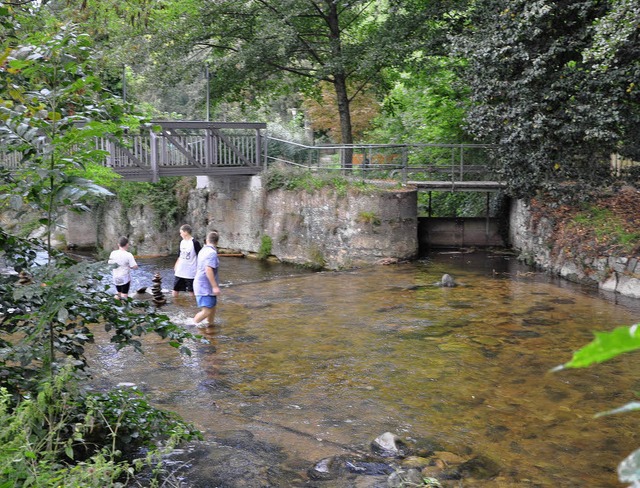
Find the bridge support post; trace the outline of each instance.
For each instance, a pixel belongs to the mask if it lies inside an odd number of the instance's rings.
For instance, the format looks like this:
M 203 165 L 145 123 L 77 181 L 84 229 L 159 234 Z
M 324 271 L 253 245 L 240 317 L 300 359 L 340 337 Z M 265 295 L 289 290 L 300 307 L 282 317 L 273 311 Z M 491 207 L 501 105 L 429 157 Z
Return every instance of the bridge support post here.
M 155 132 L 151 131 L 150 134 L 150 157 L 151 175 L 151 179 L 153 183 L 157 183 L 159 180 L 159 157 L 158 138 Z

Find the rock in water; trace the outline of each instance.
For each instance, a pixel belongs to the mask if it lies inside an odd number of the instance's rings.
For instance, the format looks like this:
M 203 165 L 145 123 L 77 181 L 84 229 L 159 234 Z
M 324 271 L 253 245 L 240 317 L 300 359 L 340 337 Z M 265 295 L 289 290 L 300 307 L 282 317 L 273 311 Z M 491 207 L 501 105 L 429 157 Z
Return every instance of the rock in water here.
M 454 278 L 450 275 L 448 274 L 444 274 L 441 279 L 441 286 L 446 287 L 455 287 L 456 285 Z

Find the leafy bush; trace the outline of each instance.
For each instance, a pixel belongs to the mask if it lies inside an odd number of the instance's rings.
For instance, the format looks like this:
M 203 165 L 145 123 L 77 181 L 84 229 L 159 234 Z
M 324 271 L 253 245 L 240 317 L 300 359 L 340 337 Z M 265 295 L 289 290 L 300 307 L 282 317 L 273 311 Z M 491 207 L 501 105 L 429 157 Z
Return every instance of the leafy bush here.
M 5 69 L 0 70 L 1 86 L 0 145 L 21 155 L 21 165 L 12 173 L 0 171 L 0 202 L 24 216 L 34 216 L 32 224 L 44 229 L 44 241 L 23 238 L 0 228 L 0 259 L 22 275 L 0 274 L 0 487 L 26 486 L 115 487 L 120 476 L 131 474 L 134 468 L 122 458 L 121 449 L 149 445 L 159 435 L 171 432 L 175 439 L 188 439 L 198 434 L 172 415 L 157 411 L 136 394 L 119 391 L 101 394 L 86 394 L 89 373 L 84 346 L 94 340 L 92 326 L 103 325 L 118 349 L 129 346 L 141 351 L 141 337 L 152 332 L 167 340 L 168 344 L 188 353 L 183 340 L 194 337 L 147 304 L 129 299 L 116 302 L 100 281 L 108 270 L 104 264 L 77 263 L 53 248 L 50 238 L 64 212 L 86 210 L 88 201 L 110 193 L 85 176 L 103 174 L 90 168 L 96 157 L 93 137 L 117 132 L 123 120 L 123 105 L 105 91 L 91 71 L 95 60 L 88 35 L 77 35 L 75 27 L 43 22 L 40 30 L 17 29 L 14 34 L 22 37 L 3 41 Z M 159 201 L 166 189 L 162 182 L 154 188 Z M 23 10 L 0 9 L 0 17 Z M 23 19 L 14 19 L 2 25 L 19 25 Z M 172 202 L 160 211 L 174 207 Z
M 148 206 L 154 210 L 155 218 L 152 223 L 158 231 L 163 232 L 176 224 L 179 216 L 186 213 L 186 200 L 183 195 L 186 190 L 181 178 L 161 178 L 159 182 L 155 183 L 119 180 L 114 184 L 113 189 L 125 211 L 137 205 Z

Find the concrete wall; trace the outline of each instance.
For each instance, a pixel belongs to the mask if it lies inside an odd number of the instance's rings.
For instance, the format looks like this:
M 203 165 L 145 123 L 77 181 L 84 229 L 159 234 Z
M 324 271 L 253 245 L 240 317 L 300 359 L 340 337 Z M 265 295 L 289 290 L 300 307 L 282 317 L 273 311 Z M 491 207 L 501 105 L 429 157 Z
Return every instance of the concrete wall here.
M 221 232 L 221 247 L 257 253 L 264 239 L 270 238 L 272 245 L 271 254 L 284 261 L 334 269 L 375 262 L 381 259 L 409 259 L 417 256 L 417 193 L 412 190 L 383 190 L 370 194 L 357 193 L 339 194 L 334 189 L 325 189 L 313 192 L 277 190 L 268 192 L 263 188 L 261 176 L 210 178 L 208 187 L 194 190 L 189 203 L 190 222 L 198 234 L 204 236 L 207 230 L 215 228 Z
M 418 255 L 417 228 L 417 192 L 397 189 L 365 194 L 359 193 L 340 195 L 330 188 L 312 193 L 301 191 L 294 193 L 281 190 L 268 193 L 264 226 L 264 233 L 272 238 L 274 254 L 290 262 L 309 262 L 318 266 L 324 264 L 330 268 L 352 267 L 385 259 L 412 259 Z
M 419 217 L 418 235 L 420 250 L 424 252 L 429 249 L 440 248 L 465 247 L 501 247 L 506 246 L 496 219 L 488 219 L 484 217 L 470 218 L 445 218 Z
M 66 242 L 76 247 L 90 247 L 94 245 L 106 251 L 113 250 L 120 235 L 129 235 L 133 251 L 139 255 L 174 254 L 179 246 L 179 227 L 183 222 L 192 225 L 196 237 L 203 241 L 208 230 L 216 229 L 221 233 L 220 247 L 247 253 L 259 253 L 262 244 L 268 237 L 271 241 L 271 254 L 284 261 L 332 269 L 346 268 L 388 260 L 412 259 L 418 255 L 417 222 L 417 194 L 415 190 L 397 189 L 381 190 L 370 193 L 339 193 L 332 189 L 325 189 L 313 192 L 279 190 L 268 192 L 263 188 L 261 176 L 236 176 L 198 180 L 198 187 L 190 193 L 187 216 L 166 233 L 157 231 L 157 221 L 164 217 L 156 215 L 150 208 L 138 206 L 125 211 L 117 200 L 111 200 L 91 213 L 83 215 L 69 214 L 67 218 Z

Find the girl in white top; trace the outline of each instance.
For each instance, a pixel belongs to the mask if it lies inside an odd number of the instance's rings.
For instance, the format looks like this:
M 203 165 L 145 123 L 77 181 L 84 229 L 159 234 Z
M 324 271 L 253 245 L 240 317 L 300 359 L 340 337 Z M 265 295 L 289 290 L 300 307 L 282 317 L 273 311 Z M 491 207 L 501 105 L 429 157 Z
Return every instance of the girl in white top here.
M 120 237 L 119 242 L 119 249 L 111 252 L 108 260 L 108 264 L 117 264 L 112 273 L 117 292 L 114 298 L 123 299 L 128 298 L 131 281 L 131 269 L 139 269 L 133 255 L 128 250 L 129 242 L 127 237 Z
M 175 279 L 172 294 L 174 297 L 178 296 L 179 292 L 184 291 L 188 292 L 193 296 L 193 280 L 196 274 L 196 259 L 201 247 L 200 243 L 191 236 L 192 230 L 191 225 L 185 224 L 180 227 L 180 234 L 182 238 L 180 245 L 180 254 L 174 266 L 174 271 Z

